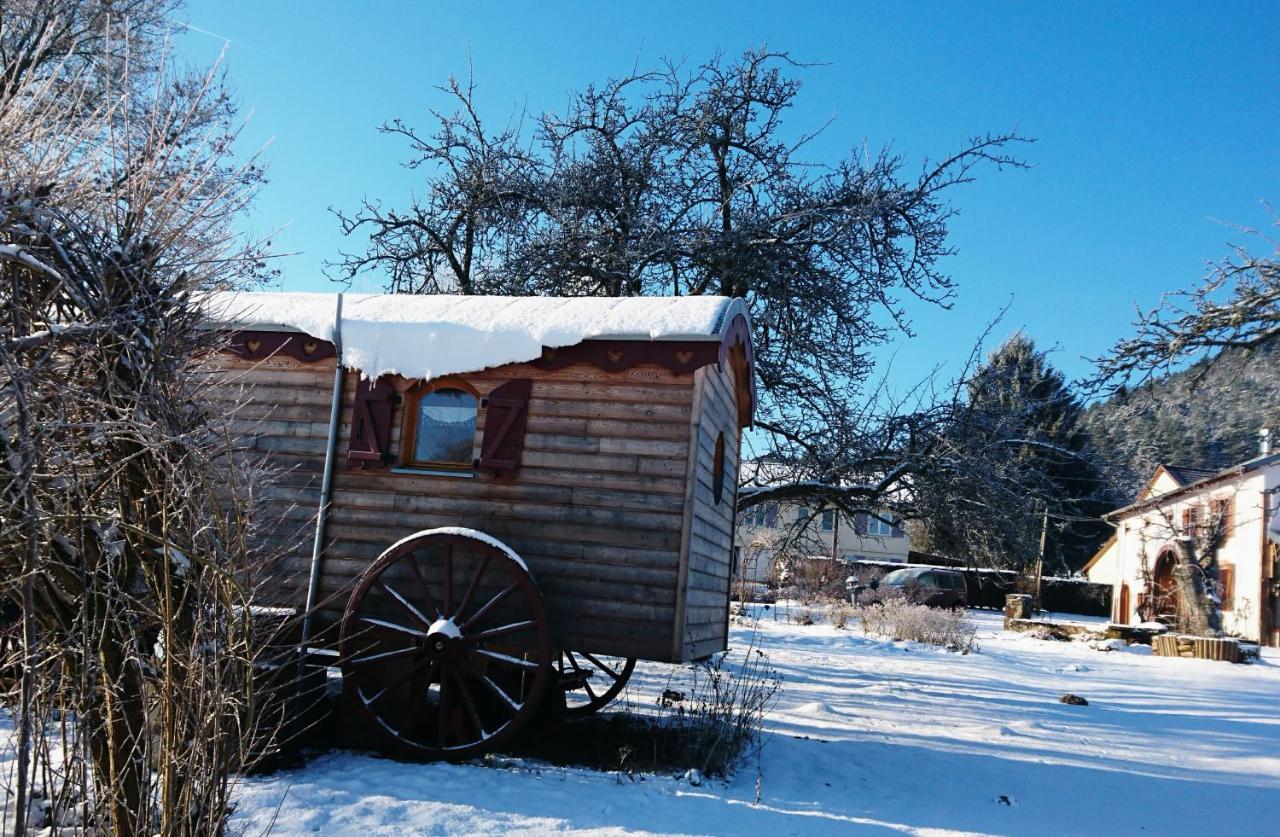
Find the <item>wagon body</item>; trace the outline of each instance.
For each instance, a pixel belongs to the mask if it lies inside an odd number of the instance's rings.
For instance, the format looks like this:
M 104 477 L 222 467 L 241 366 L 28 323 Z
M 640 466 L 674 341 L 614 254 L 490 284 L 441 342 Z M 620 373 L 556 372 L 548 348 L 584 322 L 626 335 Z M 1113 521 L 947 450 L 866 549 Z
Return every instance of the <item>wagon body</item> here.
M 705 332 L 644 339 L 598 327 L 589 340 L 537 348 L 537 356 L 424 381 L 412 373 L 365 376 L 366 370 L 344 368 L 355 347 L 345 346 L 342 375 L 332 335 L 275 322 L 276 313 L 225 318 L 220 327 L 232 333 L 227 349 L 211 362 L 244 456 L 267 455 L 277 475 L 259 491 L 272 524 L 263 545 L 282 558 L 258 588 L 268 603 L 300 608 L 306 602 L 326 454 L 332 449 L 336 458 L 328 513 L 322 525 L 315 642 L 332 647 L 347 598 L 364 571 L 394 542 L 419 530 L 460 526 L 496 537 L 523 558 L 542 595 L 554 646 L 672 663 L 701 658 L 725 648 L 740 441 L 753 407 L 751 351 L 745 311 L 740 302 L 723 300 Z M 409 465 L 419 393 L 439 386 L 475 394 L 476 412 L 471 466 L 449 471 Z M 340 387 L 335 438 L 329 435 L 335 380 Z

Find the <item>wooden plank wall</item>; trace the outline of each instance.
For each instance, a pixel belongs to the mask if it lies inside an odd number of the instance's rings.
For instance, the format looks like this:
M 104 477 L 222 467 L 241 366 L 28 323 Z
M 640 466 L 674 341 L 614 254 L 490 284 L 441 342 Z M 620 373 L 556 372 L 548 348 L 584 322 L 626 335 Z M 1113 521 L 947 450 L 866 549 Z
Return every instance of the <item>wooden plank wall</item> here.
M 727 613 L 732 567 L 733 538 L 741 436 L 738 421 L 734 381 L 728 369 L 721 371 L 710 365 L 699 370 L 695 398 L 695 425 L 692 439 L 687 528 L 687 567 L 682 574 L 682 604 L 683 624 L 678 626 L 679 655 L 684 659 L 700 659 L 727 647 Z M 714 495 L 714 462 L 717 436 L 724 433 L 724 482 L 719 502 Z
M 266 563 L 260 575 L 255 600 L 265 604 L 303 608 L 323 467 L 334 367 L 333 359 L 305 365 L 286 356 L 273 357 L 253 364 L 227 355 L 218 355 L 209 366 L 215 384 L 210 391 L 214 407 L 230 417 L 231 430 L 237 434 L 237 457 L 245 467 L 267 467 L 271 477 L 254 485 L 259 506 L 256 544 Z

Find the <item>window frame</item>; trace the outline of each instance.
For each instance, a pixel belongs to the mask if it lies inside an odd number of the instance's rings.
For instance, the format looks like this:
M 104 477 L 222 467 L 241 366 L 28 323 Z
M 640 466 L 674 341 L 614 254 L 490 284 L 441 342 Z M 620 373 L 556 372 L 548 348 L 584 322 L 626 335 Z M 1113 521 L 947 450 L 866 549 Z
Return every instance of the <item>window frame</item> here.
M 877 515 L 868 514 L 865 529 L 865 536 L 877 538 L 892 537 L 894 526 Z M 884 532 L 873 531 L 873 527 L 884 527 Z
M 476 458 L 476 438 L 482 399 L 478 391 L 465 380 L 447 377 L 430 381 L 416 383 L 403 393 L 403 412 L 399 455 L 397 459 L 398 467 L 421 472 L 440 471 L 455 473 L 474 473 Z M 414 456 L 416 445 L 419 414 L 422 399 L 429 394 L 440 390 L 454 390 L 464 392 L 472 397 L 475 402 L 475 412 L 472 419 L 471 457 L 466 463 L 429 460 L 416 460 Z

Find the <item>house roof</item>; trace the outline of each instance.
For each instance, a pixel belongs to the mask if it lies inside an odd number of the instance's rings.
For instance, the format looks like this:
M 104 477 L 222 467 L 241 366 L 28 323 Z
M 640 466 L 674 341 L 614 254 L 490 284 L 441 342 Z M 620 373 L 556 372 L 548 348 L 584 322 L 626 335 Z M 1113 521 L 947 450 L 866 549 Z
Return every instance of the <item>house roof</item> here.
M 1154 475 L 1136 502 L 1103 515 L 1104 519 L 1109 521 L 1165 504 L 1170 501 L 1210 486 L 1224 480 L 1245 474 L 1280 462 L 1280 452 L 1258 456 L 1245 462 L 1217 471 L 1202 468 L 1182 467 L 1178 469 L 1186 482 L 1168 466 L 1162 465 L 1157 468 L 1156 476 L 1162 469 L 1180 484 L 1179 488 L 1146 499 L 1142 499 L 1155 479 Z
M 1218 473 L 1218 469 L 1176 465 L 1163 464 L 1165 471 L 1177 482 L 1181 485 L 1187 485 L 1212 476 Z

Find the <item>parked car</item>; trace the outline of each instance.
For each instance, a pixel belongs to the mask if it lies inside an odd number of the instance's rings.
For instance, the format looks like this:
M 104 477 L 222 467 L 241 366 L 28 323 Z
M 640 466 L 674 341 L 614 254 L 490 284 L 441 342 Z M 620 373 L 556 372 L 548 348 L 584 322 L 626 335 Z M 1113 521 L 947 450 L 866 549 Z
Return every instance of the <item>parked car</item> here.
M 861 605 L 879 603 L 892 598 L 903 598 L 911 602 L 933 607 L 965 608 L 968 603 L 967 584 L 963 573 L 956 570 L 928 567 L 911 567 L 892 571 L 879 579 L 874 579 L 867 586 L 850 577 L 848 585 L 853 603 Z

